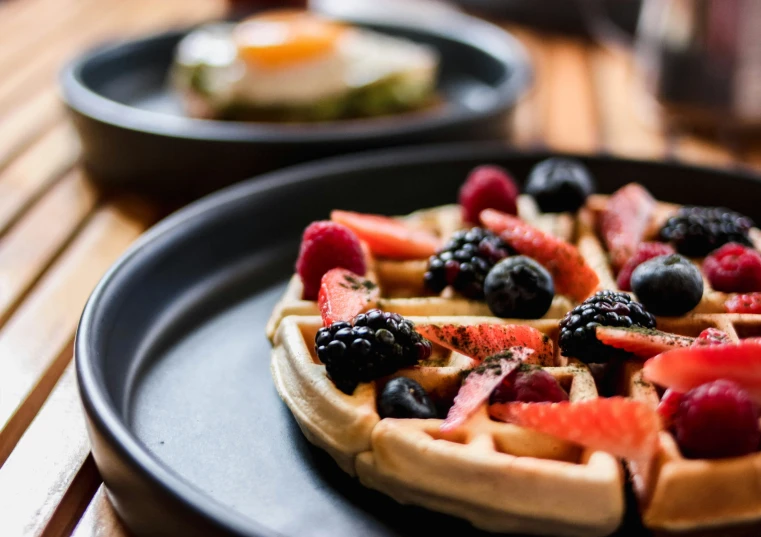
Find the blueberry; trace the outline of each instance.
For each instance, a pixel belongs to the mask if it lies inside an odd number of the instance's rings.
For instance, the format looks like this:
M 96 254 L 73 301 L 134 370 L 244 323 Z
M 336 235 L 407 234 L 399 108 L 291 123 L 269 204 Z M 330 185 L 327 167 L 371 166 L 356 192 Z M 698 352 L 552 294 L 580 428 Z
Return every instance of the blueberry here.
M 542 211 L 552 213 L 570 211 L 575 211 L 583 205 L 587 197 L 595 191 L 595 183 L 586 167 L 576 160 L 560 158 L 549 158 L 537 164 L 529 174 L 525 188 L 525 193 L 533 197 Z
M 382 418 L 417 418 L 428 419 L 437 417 L 436 408 L 426 392 L 416 381 L 405 377 L 397 377 L 387 383 L 380 394 L 378 404 L 378 412 Z
M 505 259 L 496 264 L 487 275 L 484 286 L 486 301 L 493 314 L 499 317 L 533 319 L 542 317 L 548 310 L 552 302 L 555 292 L 552 278 L 546 269 L 532 259 L 524 256 L 513 256 Z
M 668 316 L 677 316 L 685 314 L 697 306 L 703 296 L 703 280 L 697 267 L 686 258 L 678 254 L 672 254 L 653 258 L 639 265 L 632 274 L 631 281 L 632 290 L 648 311 L 655 315 Z

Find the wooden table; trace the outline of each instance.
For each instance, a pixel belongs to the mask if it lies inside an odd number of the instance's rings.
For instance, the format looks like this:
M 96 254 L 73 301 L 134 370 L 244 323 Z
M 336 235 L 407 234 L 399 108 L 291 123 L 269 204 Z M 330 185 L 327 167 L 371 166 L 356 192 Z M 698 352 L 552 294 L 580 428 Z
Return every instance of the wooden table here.
M 91 456 L 76 387 L 72 359 L 72 341 L 83 304 L 101 275 L 138 235 L 162 216 L 160 208 L 143 199 L 107 198 L 93 187 L 78 163 L 78 144 L 58 97 L 55 75 L 64 60 L 86 47 L 108 38 L 124 37 L 217 17 L 225 10 L 221 0 L 8 0 L 0 3 L 0 534 L 4 537 L 31 536 L 117 537 L 126 535 L 109 504 Z M 556 150 L 591 153 L 601 151 L 630 157 L 675 159 L 711 165 L 739 167 L 761 165 L 761 147 L 725 147 L 678 132 L 669 132 L 652 121 L 644 121 L 632 88 L 628 55 L 567 38 L 540 35 L 510 26 L 530 52 L 535 63 L 536 85 L 517 108 L 511 142 L 522 148 L 545 146 Z

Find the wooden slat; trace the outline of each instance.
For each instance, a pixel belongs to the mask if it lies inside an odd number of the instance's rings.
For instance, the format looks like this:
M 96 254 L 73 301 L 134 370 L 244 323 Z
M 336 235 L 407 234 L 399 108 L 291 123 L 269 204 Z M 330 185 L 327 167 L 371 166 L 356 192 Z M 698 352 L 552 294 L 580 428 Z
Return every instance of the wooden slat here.
M 100 277 L 110 265 L 141 232 L 151 223 L 155 216 L 153 209 L 143 203 L 124 200 L 115 205 L 110 204 L 97 211 L 73 243 L 51 268 L 0 332 L 0 460 L 0 464 L 7 457 L 23 431 L 37 412 L 67 364 L 71 355 L 70 347 L 78 320 L 87 298 Z
M 50 131 L 37 143 L 22 154 L 0 174 L 0 236 L 27 206 L 41 195 L 44 190 L 70 168 L 78 158 L 79 146 L 78 140 L 69 125 L 63 123 Z
M 87 505 L 87 501 L 98 487 L 100 480 L 89 454 L 89 446 L 80 402 L 77 396 L 75 371 L 72 363 L 66 370 L 52 392 L 50 397 L 18 443 L 18 447 L 0 469 L 0 535 L 18 537 L 48 537 L 68 535 Z
M 0 171 L 44 130 L 61 118 L 62 108 L 57 92 L 53 87 L 44 89 L 19 106 L 14 108 L 2 117 L 0 117 Z
M 122 523 L 115 512 L 108 499 L 104 486 L 101 485 L 77 526 L 71 537 L 129 537 L 128 531 Z
M 3 324 L 15 306 L 58 254 L 95 206 L 97 192 L 80 170 L 73 170 L 41 199 L 17 225 L 13 227 L 0 243 L 0 327 Z
M 720 145 L 715 142 L 688 134 L 681 134 L 676 137 L 673 149 L 674 156 L 679 159 L 691 163 L 703 165 L 720 166 L 731 166 L 735 161 L 735 156 L 732 151 Z

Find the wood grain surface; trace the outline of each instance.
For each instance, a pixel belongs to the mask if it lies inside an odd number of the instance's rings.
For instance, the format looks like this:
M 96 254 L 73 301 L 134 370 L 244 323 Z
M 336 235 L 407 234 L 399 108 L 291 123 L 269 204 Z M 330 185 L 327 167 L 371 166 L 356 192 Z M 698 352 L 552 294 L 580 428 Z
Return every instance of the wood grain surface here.
M 224 0 L 7 0 L 0 2 L 0 260 L 0 537 L 127 537 L 127 533 L 115 515 L 91 457 L 76 386 L 72 357 L 72 344 L 79 315 L 93 287 L 112 262 L 149 226 L 162 216 L 162 209 L 147 200 L 101 194 L 89 181 L 79 162 L 79 144 L 59 99 L 57 76 L 64 61 L 96 44 L 217 18 L 226 13 Z M 583 153 L 601 152 L 635 158 L 672 159 L 723 167 L 761 168 L 761 143 L 704 139 L 662 124 L 658 110 L 640 86 L 629 51 L 605 48 L 573 38 L 541 34 L 528 28 L 500 22 L 525 45 L 534 66 L 534 85 L 520 101 L 511 120 L 509 143 L 524 149 L 540 148 Z

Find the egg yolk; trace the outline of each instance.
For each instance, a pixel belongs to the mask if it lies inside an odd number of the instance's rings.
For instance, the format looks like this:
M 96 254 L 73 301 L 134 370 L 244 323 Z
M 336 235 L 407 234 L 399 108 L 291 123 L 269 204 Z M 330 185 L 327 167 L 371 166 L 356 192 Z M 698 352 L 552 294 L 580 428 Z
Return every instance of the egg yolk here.
M 300 63 L 326 55 L 333 51 L 341 35 L 345 30 L 344 25 L 303 12 L 282 11 L 252 17 L 241 22 L 234 30 L 233 38 L 240 57 L 251 64 L 267 68 L 278 68 Z

